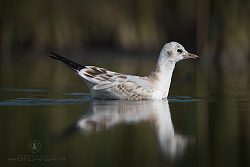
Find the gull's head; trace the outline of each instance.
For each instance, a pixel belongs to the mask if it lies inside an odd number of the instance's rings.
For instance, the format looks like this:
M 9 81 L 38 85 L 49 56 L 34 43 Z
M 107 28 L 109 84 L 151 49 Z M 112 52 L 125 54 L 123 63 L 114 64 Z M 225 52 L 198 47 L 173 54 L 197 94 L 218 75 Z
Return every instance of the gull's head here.
M 166 43 L 163 48 L 162 51 L 162 52 L 169 62 L 177 63 L 179 61 L 190 58 L 194 59 L 199 58 L 197 55 L 187 52 L 184 47 L 180 44 L 176 42 L 169 42 L 171 43 Z

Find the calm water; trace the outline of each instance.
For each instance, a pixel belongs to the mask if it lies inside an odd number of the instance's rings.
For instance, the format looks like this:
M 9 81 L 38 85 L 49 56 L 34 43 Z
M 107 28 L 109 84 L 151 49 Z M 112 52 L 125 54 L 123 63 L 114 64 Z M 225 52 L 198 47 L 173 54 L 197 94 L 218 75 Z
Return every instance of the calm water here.
M 249 77 L 247 72 L 235 72 L 228 75 L 220 71 L 208 71 L 197 63 L 190 61 L 179 63 L 175 71 L 168 101 L 145 101 L 139 102 L 117 101 L 95 101 L 91 100 L 87 90 L 82 81 L 69 70 L 44 56 L 33 58 L 29 57 L 13 60 L 7 65 L 5 64 L 1 73 L 0 102 L 0 156 L 1 166 L 25 166 L 29 165 L 40 166 L 73 166 L 73 165 L 90 167 L 99 166 L 150 166 L 235 166 L 250 166 L 250 135 L 249 86 L 248 82 Z M 96 64 L 105 67 L 112 65 L 112 69 L 123 72 L 141 74 L 147 74 L 153 66 L 153 62 L 147 59 L 143 61 L 138 60 L 134 61 L 129 58 L 120 58 L 120 60 L 109 60 L 110 56 L 104 57 L 105 61 L 95 60 L 96 63 L 86 60 L 86 64 Z M 80 57 L 74 60 L 82 60 Z M 136 65 L 136 61 L 141 62 Z

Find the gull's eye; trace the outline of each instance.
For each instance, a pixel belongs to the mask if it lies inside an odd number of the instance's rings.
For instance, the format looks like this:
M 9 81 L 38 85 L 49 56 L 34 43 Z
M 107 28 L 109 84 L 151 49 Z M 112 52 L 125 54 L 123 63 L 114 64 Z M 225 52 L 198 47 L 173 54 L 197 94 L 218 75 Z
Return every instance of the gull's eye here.
M 180 55 L 183 51 L 182 49 L 177 49 L 177 51 Z

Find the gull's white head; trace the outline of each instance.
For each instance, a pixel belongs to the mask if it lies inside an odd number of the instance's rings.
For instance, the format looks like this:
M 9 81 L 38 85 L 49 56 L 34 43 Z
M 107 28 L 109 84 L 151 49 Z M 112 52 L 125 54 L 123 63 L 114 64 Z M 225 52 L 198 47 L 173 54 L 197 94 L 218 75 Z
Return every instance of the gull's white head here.
M 171 62 L 176 63 L 179 61 L 190 58 L 194 59 L 198 58 L 198 56 L 194 54 L 192 54 L 186 51 L 184 47 L 180 44 L 176 42 L 169 42 L 171 43 L 166 43 L 163 48 L 161 52 L 161 56 L 165 57 L 163 58 L 168 60 L 167 61 Z

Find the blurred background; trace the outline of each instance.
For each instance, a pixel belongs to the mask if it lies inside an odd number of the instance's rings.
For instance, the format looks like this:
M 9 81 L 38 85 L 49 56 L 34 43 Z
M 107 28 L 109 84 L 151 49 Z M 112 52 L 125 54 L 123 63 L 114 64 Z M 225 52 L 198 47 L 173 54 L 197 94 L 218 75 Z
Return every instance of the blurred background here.
M 15 0 L 1 0 L 0 3 L 1 56 L 4 61 L 4 55 L 13 56 L 13 53 L 19 53 L 52 49 L 68 50 L 70 52 L 81 50 L 101 48 L 116 49 L 126 51 L 146 51 L 159 49 L 164 43 L 173 40 L 177 41 L 181 43 L 202 55 L 206 54 L 209 59 L 215 59 L 218 53 L 224 55 L 218 59 L 225 61 L 224 59 L 230 59 L 229 61 L 234 62 L 234 60 L 245 62 L 249 44 L 249 0 L 189 0 L 184 2 L 180 0 L 109 0 L 105 1 L 97 0 L 76 0 L 72 1 L 64 0 L 23 0 L 22 2 Z M 233 56 L 237 52 L 237 57 Z
M 164 43 L 171 41 L 176 41 L 184 45 L 186 49 L 197 54 L 202 57 L 202 64 L 208 68 L 211 65 L 215 65 L 224 71 L 227 76 L 229 68 L 231 71 L 239 70 L 243 73 L 247 71 L 249 52 L 250 23 L 248 17 L 250 13 L 250 1 L 246 0 L 189 0 L 184 2 L 180 0 L 111 0 L 104 1 L 98 0 L 76 0 L 72 1 L 64 0 L 23 0 L 22 2 L 15 0 L 0 0 L 0 40 L 1 82 L 11 81 L 14 75 L 11 71 L 15 60 L 27 55 L 38 58 L 47 55 L 49 51 L 54 50 L 68 57 L 79 56 L 78 61 L 86 60 L 95 55 L 99 58 L 107 53 L 116 57 L 120 55 L 129 55 L 133 57 L 139 57 L 140 55 L 144 57 L 156 57 Z
M 198 146 L 178 165 L 188 164 L 192 166 L 249 166 L 250 152 L 250 109 L 249 90 L 250 22 L 250 0 L 107 0 L 0 0 L 0 86 L 1 90 L 0 97 L 2 111 L 13 111 L 11 112 L 2 112 L 2 120 L 1 133 L 5 136 L 1 140 L 2 150 L 9 150 L 7 156 L 17 152 L 16 147 L 23 149 L 23 144 L 30 140 L 31 136 L 43 137 L 42 143 L 46 143 L 47 139 L 42 131 L 44 130 L 50 132 L 62 130 L 62 126 L 67 124 L 80 115 L 82 106 L 54 106 L 40 108 L 32 107 L 21 107 L 14 102 L 12 108 L 6 105 L 6 100 L 26 97 L 30 99 L 43 98 L 54 98 L 52 90 L 56 90 L 61 92 L 88 93 L 87 88 L 79 78 L 63 66 L 48 57 L 49 51 L 55 51 L 82 64 L 99 66 L 124 73 L 143 75 L 148 74 L 153 67 L 165 42 L 176 41 L 180 43 L 189 51 L 200 56 L 202 60 L 196 61 L 184 61 L 177 64 L 170 90 L 170 96 L 189 96 L 205 99 L 201 102 L 184 104 L 170 104 L 174 125 L 177 125 L 177 131 L 195 135 L 198 139 Z M 158 158 L 146 160 L 145 164 L 149 166 L 158 162 L 159 166 L 166 166 L 165 161 L 159 164 L 160 156 L 153 154 Z M 42 123 L 30 130 L 29 128 L 34 125 L 41 115 L 45 123 L 47 118 L 52 120 L 45 125 Z M 73 157 L 80 161 L 82 157 L 78 156 L 77 145 L 72 142 Z M 23 132 L 23 136 L 16 133 L 16 127 L 27 130 Z M 19 117 L 25 117 L 24 121 L 31 124 L 23 124 Z M 71 110 L 78 110 L 78 114 L 72 115 Z M 171 161 L 167 165 L 179 166 Z M 122 152 L 119 157 L 126 162 Z M 33 110 L 40 110 L 41 114 L 33 112 Z M 70 164 L 76 162 L 72 160 L 66 162 Z M 56 110 L 65 111 L 62 115 Z M 108 164 L 113 162 L 106 157 Z M 28 111 L 24 115 L 19 111 Z M 136 140 L 140 141 L 139 132 Z M 66 147 L 62 152 L 68 153 Z M 95 161 L 95 153 L 91 158 Z M 37 134 L 36 129 L 42 132 Z M 85 104 L 83 108 L 88 108 Z M 95 148 L 97 153 L 99 148 Z

